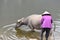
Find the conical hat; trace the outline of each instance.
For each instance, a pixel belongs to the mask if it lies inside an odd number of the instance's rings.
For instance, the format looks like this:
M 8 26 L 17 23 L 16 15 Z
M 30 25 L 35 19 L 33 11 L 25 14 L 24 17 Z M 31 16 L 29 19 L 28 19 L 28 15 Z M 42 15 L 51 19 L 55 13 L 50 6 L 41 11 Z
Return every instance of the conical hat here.
M 46 11 L 42 14 L 51 14 L 47 11 Z

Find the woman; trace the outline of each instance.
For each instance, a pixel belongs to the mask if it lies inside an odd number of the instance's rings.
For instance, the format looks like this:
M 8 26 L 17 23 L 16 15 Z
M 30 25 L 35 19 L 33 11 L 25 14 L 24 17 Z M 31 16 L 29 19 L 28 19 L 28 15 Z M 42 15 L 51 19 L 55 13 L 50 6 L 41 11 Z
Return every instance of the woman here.
M 45 34 L 46 40 L 48 40 L 49 35 L 50 31 L 52 28 L 52 24 L 53 20 L 52 22 L 52 17 L 50 13 L 46 11 L 42 14 L 41 25 L 42 31 L 41 36 L 41 40 L 43 40 L 43 34 L 46 30 L 46 36 Z

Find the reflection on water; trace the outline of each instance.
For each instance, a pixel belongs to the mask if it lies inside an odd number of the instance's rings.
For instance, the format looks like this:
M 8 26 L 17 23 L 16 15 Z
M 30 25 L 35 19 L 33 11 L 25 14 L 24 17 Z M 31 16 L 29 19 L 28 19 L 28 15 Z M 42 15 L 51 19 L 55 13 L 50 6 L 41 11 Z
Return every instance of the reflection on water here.
M 27 26 L 21 27 L 21 29 L 20 28 L 16 28 L 15 30 L 14 26 L 15 28 L 15 24 L 10 24 L 12 25 L 8 25 L 6 26 L 0 27 L 0 40 L 29 40 L 30 38 L 40 40 L 40 32 L 36 32 L 35 30 L 35 32 L 29 31 L 24 31 L 29 29 Z M 58 27 L 57 23 L 56 25 L 57 27 L 54 33 L 53 32 L 54 36 L 53 39 L 55 36 L 55 39 L 59 39 L 60 35 L 59 36 L 60 32 L 59 29 L 60 31 L 60 27 Z M 48 37 L 51 39 L 48 40 L 52 39 L 49 37 L 51 37 L 53 36 Z M 22 29 L 23 29 L 24 30 L 20 30 Z M 44 38 L 45 40 L 45 35 Z

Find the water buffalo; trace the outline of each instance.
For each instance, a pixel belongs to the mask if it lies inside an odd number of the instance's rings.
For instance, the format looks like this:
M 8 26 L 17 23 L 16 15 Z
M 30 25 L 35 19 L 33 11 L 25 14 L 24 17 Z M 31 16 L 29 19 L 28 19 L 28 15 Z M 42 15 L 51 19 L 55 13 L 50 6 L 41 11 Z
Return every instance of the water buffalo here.
M 24 17 L 18 20 L 18 22 L 16 24 L 16 28 L 23 26 L 21 25 L 26 25 L 30 27 L 30 30 L 31 28 L 33 32 L 34 29 L 41 29 L 40 25 L 41 27 L 40 22 L 40 21 L 42 17 L 43 16 L 36 14 L 34 14 L 26 17 Z

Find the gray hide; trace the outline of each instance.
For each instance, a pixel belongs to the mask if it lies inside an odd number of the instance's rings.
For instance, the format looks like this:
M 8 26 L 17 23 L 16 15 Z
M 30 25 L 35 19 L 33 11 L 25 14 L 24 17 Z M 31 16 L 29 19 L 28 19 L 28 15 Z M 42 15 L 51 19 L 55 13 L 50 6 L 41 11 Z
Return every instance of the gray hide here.
M 40 21 L 42 16 L 37 14 L 35 14 L 28 16 L 29 17 L 18 19 L 21 21 L 17 22 L 16 27 L 19 26 L 20 27 L 22 25 L 28 25 L 32 30 L 37 29 L 39 29 L 41 25 L 40 26 Z

